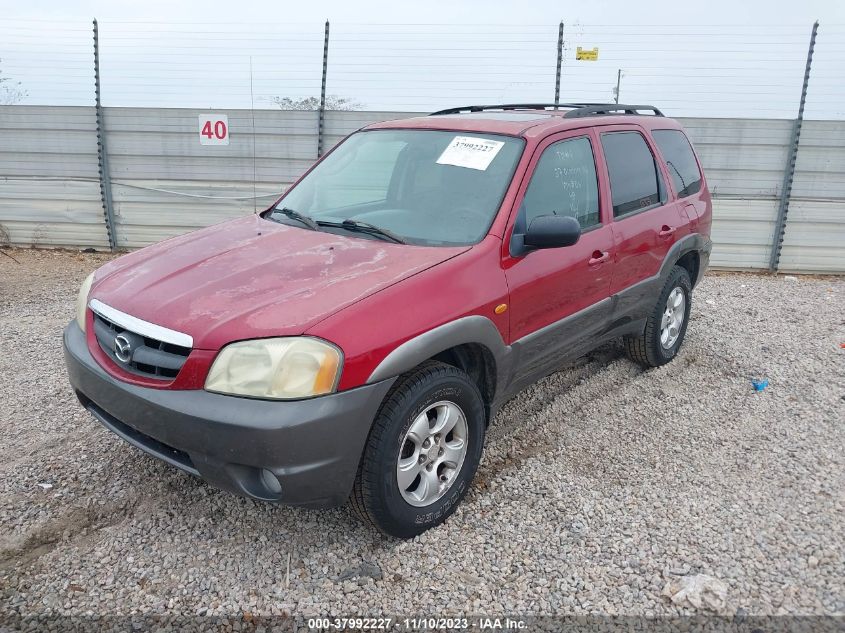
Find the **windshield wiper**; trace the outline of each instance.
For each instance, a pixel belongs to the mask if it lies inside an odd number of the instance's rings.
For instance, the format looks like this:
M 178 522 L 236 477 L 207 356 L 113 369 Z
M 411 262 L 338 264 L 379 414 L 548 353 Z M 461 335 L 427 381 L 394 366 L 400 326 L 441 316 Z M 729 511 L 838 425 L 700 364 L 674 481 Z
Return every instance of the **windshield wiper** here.
M 402 238 L 390 231 L 364 221 L 350 219 L 346 219 L 341 222 L 336 222 L 316 220 L 293 209 L 286 207 L 281 207 L 273 210 L 272 214 L 278 213 L 297 221 L 311 229 L 317 231 L 322 227 L 328 227 L 341 228 L 352 231 L 363 232 L 369 234 L 401 244 L 408 243 Z
M 391 231 L 363 221 L 350 219 L 346 219 L 341 222 L 317 221 L 318 226 L 326 226 L 346 229 L 352 231 L 356 231 L 365 233 L 401 244 L 407 244 L 406 240 Z
M 351 219 L 347 219 L 342 222 L 342 225 L 346 228 L 355 227 L 352 229 L 370 233 L 377 236 L 381 236 L 400 244 L 407 244 L 406 240 L 389 230 L 385 229 L 364 221 Z
M 271 215 L 277 213 L 282 214 L 289 218 L 297 221 L 306 226 L 312 230 L 319 231 L 319 224 L 313 219 L 287 207 L 283 207 L 274 209 Z

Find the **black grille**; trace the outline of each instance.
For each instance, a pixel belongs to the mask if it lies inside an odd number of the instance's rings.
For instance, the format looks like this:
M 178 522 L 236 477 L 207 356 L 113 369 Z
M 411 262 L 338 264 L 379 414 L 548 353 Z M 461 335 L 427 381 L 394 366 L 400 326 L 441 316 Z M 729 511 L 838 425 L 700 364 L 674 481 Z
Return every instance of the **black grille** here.
M 175 379 L 192 349 L 171 344 L 138 334 L 122 327 L 95 313 L 94 318 L 95 334 L 101 349 L 117 364 L 130 373 L 167 380 Z M 116 354 L 115 341 L 120 334 L 130 345 L 130 360 L 123 360 Z

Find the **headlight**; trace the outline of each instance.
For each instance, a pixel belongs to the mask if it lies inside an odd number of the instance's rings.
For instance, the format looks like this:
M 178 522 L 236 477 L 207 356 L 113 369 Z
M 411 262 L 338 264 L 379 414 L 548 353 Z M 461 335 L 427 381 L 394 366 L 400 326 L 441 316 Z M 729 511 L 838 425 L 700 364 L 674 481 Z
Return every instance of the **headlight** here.
M 83 332 L 86 332 L 86 311 L 89 294 L 94 277 L 94 273 L 91 273 L 83 282 L 78 295 L 76 309 L 76 321 Z
M 206 390 L 220 393 L 272 399 L 296 399 L 332 393 L 337 385 L 341 364 L 341 353 L 336 347 L 319 339 L 304 337 L 287 337 L 283 338 L 261 339 L 233 343 L 224 347 L 215 360 L 208 375 L 205 385 Z

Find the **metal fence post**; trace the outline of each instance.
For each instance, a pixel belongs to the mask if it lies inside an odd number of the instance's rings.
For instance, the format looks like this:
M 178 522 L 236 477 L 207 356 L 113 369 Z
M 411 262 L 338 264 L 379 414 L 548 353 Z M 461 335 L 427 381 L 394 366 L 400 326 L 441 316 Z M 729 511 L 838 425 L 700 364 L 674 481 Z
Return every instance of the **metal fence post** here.
M 769 271 L 773 273 L 778 270 L 780 257 L 782 249 L 791 194 L 799 145 L 812 62 L 819 23 L 817 20 L 813 25 L 809 44 L 797 117 L 794 122 L 788 152 L 781 191 L 781 195 L 776 222 L 769 265 Z
M 321 93 L 318 115 L 318 128 L 317 151 L 317 158 L 321 157 L 323 153 L 324 137 L 325 111 L 326 95 L 327 73 L 327 66 L 329 43 L 330 24 L 328 20 L 325 23 L 325 27 L 322 74 Z
M 615 91 L 615 103 L 618 104 L 620 99 L 621 80 L 622 72 L 621 67 L 617 72 L 617 79 Z
M 559 29 L 557 47 L 557 62 L 555 88 L 555 104 L 559 104 L 560 100 L 560 89 L 562 68 L 563 48 L 563 42 L 564 24 L 562 20 L 559 24 Z
M 110 250 L 114 250 L 117 244 L 113 206 L 105 128 L 101 99 L 100 71 L 99 58 L 99 45 L 98 24 L 95 18 L 93 24 L 94 52 L 95 96 L 95 101 L 100 188 L 109 245 Z

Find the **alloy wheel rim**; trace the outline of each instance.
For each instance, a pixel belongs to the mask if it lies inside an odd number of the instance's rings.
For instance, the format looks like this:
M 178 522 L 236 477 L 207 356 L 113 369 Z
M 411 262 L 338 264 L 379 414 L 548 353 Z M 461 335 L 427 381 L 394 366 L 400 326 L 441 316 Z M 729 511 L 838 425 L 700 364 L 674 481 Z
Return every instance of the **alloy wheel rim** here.
M 414 419 L 401 444 L 396 469 L 398 487 L 405 501 L 415 507 L 429 506 L 444 496 L 457 479 L 466 456 L 468 445 L 468 427 L 465 415 L 458 405 L 450 401 L 439 401 L 429 406 Z
M 669 349 L 676 343 L 679 337 L 684 320 L 686 307 L 685 296 L 684 290 L 680 287 L 675 287 L 672 291 L 667 299 L 661 320 L 660 335 L 661 346 L 665 349 Z

